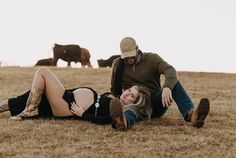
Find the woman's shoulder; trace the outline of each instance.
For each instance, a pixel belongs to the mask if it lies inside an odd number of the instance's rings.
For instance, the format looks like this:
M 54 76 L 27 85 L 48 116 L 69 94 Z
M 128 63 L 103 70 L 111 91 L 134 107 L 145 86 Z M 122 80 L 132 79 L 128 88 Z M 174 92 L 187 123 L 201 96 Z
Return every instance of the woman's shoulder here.
M 106 92 L 102 94 L 103 97 L 107 97 L 113 99 L 115 99 L 117 96 L 111 92 Z

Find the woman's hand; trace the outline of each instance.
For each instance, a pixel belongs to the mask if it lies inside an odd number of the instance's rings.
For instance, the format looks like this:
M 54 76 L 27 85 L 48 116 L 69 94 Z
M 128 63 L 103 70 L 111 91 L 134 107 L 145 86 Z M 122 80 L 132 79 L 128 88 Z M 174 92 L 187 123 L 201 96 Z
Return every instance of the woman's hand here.
M 71 108 L 71 112 L 76 115 L 82 117 L 83 112 L 84 114 L 84 109 L 80 106 L 78 105 L 74 102 L 70 103 L 72 104 Z

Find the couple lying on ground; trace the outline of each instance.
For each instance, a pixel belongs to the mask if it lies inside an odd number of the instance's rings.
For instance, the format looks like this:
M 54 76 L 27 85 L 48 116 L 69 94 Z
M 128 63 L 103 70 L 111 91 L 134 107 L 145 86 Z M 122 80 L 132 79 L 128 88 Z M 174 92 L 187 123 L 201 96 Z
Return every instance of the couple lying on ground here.
M 15 98 L 11 98 L 6 101 L 0 102 L 0 112 L 3 112 L 9 110 L 12 116 L 11 119 L 16 120 L 20 120 L 30 118 L 49 118 L 51 117 L 67 119 L 76 119 L 88 121 L 99 124 L 106 124 L 113 123 L 113 127 L 119 130 L 124 130 L 129 128 L 126 122 L 123 112 L 126 111 L 126 112 L 133 111 L 134 114 L 139 113 L 135 117 L 139 116 L 141 120 L 146 119 L 150 119 L 152 111 L 149 92 L 147 88 L 139 86 L 133 86 L 123 92 L 121 96 L 118 97 L 110 92 L 105 93 L 100 95 L 93 89 L 89 87 L 81 87 L 73 89 L 66 90 L 58 79 L 48 68 L 42 67 L 37 70 L 34 77 L 32 84 L 31 90 Z
M 210 110 L 210 104 L 208 98 L 202 98 L 197 106 L 195 106 L 180 82 L 177 79 L 177 74 L 175 69 L 165 61 L 156 53 L 143 53 L 138 47 L 135 40 L 131 37 L 126 37 L 120 41 L 121 57 L 115 59 L 112 66 L 111 91 L 100 95 L 95 92 L 91 87 L 81 87 L 74 89 L 65 90 L 65 89 L 55 75 L 51 71 L 46 68 L 39 68 L 35 75 L 30 91 L 22 95 L 15 98 L 11 98 L 4 102 L 0 102 L 0 111 L 10 110 L 13 119 L 18 120 L 35 117 L 48 117 L 71 118 L 84 120 L 99 124 L 107 124 L 112 123 L 113 127 L 119 130 L 129 129 L 136 122 L 142 120 L 149 120 L 153 117 L 161 117 L 171 105 L 174 100 L 185 122 L 191 122 L 192 127 L 200 128 L 204 126 L 204 121 Z M 165 79 L 163 88 L 160 83 L 160 75 L 164 73 Z

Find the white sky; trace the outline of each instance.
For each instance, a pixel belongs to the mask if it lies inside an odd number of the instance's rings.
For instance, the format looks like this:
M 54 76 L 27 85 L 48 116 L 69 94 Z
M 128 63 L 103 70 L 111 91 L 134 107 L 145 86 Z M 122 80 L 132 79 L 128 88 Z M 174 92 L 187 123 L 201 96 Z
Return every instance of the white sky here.
M 90 50 L 92 65 L 97 68 L 97 59 L 101 58 L 105 59 L 115 54 L 119 54 L 119 44 L 121 39 L 126 36 L 131 36 L 135 38 L 141 50 L 145 52 L 149 51 L 157 53 L 179 71 L 231 72 L 236 73 L 236 64 L 235 60 L 236 46 L 236 0 L 115 0 L 21 0 L 0 0 L 0 60 L 4 64 L 26 66 L 31 66 L 35 64 L 38 59 L 52 57 L 53 54 L 52 49 L 54 43 L 65 44 L 77 44 Z

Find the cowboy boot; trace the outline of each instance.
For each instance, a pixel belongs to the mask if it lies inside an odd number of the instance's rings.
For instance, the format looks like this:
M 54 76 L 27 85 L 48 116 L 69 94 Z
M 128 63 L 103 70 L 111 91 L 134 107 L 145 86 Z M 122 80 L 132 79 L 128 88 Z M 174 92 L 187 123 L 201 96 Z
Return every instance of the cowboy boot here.
M 208 99 L 206 98 L 202 98 L 199 103 L 199 104 L 196 108 L 192 110 L 191 119 L 191 123 L 193 127 L 199 128 L 203 127 L 205 118 L 206 118 L 209 112 L 210 108 L 210 104 Z
M 118 130 L 119 131 L 123 131 L 127 130 L 127 125 L 126 118 L 125 118 L 122 106 L 118 98 L 114 99 L 111 99 L 110 104 L 110 115 L 112 119 L 113 125 L 112 123 L 112 127 Z
M 38 110 L 38 106 L 40 103 L 42 96 L 42 95 L 44 91 L 42 89 L 36 88 L 32 88 L 30 92 L 27 100 L 25 109 L 19 114 L 15 116 L 11 117 L 11 119 L 17 120 L 21 120 L 22 118 L 31 117 L 35 116 L 39 114 Z
M 4 112 L 9 110 L 8 100 L 3 100 L 5 101 L 0 101 L 0 113 Z

